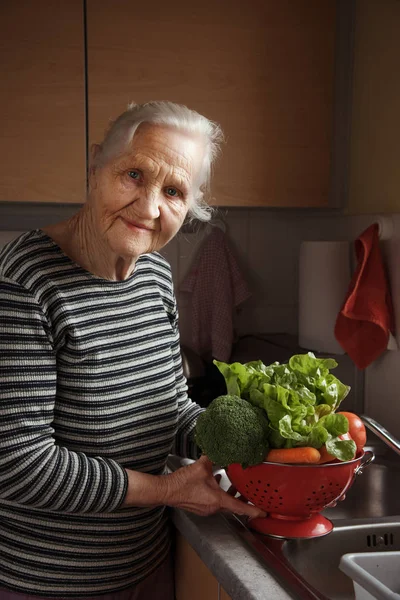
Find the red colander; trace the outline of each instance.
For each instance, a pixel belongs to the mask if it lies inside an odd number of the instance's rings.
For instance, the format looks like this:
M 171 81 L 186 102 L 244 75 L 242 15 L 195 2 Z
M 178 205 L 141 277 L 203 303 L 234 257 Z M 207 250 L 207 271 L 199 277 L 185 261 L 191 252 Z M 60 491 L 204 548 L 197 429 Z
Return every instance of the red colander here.
M 294 465 L 266 462 L 244 469 L 237 463 L 229 465 L 226 471 L 231 483 L 245 499 L 266 512 L 268 517 L 252 519 L 249 523 L 250 527 L 261 533 L 282 538 L 307 538 L 325 535 L 332 530 L 333 524 L 319 512 L 338 501 L 346 492 L 352 484 L 357 474 L 375 458 L 371 451 L 362 451 L 352 461 L 330 463 L 321 465 Z

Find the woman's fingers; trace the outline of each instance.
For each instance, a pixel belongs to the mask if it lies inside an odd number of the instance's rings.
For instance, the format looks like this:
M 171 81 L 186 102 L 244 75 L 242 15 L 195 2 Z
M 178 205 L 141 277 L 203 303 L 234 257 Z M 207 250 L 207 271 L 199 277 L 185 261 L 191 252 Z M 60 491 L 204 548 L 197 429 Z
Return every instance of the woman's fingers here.
M 250 504 L 241 501 L 236 499 L 224 492 L 225 497 L 222 504 L 221 508 L 235 514 L 247 516 L 251 518 L 266 517 L 266 513 L 260 509 Z

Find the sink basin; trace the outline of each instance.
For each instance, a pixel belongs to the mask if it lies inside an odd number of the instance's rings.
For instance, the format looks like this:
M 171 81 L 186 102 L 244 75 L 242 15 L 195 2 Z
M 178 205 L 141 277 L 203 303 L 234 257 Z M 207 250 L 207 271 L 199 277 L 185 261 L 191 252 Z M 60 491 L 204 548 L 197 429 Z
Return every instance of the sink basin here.
M 335 508 L 327 509 L 323 512 L 324 516 L 333 521 L 341 519 L 352 519 L 375 518 L 400 515 L 400 461 L 388 461 L 378 456 L 375 461 L 364 470 L 356 479 L 352 487 L 348 491 L 344 502 L 339 502 Z
M 246 519 L 228 514 L 222 515 L 234 532 L 252 549 L 287 590 L 297 600 L 351 600 L 355 598 L 352 580 L 339 569 L 340 557 L 347 553 L 386 551 L 400 551 L 400 462 L 398 456 L 383 450 L 377 445 L 365 447 L 375 452 L 376 460 L 357 476 L 344 501 L 338 503 L 336 507 L 324 510 L 322 514 L 332 521 L 334 525 L 333 531 L 324 537 L 309 539 L 297 539 L 283 540 L 260 534 L 249 529 Z M 171 457 L 169 468 L 173 470 L 193 461 Z M 221 476 L 220 486 L 227 491 L 230 485 L 229 480 L 224 472 L 218 471 Z
M 359 523 L 343 521 L 337 523 L 332 533 L 325 537 L 309 540 L 288 540 L 282 543 L 281 549 L 282 555 L 301 577 L 313 588 L 321 594 L 332 600 L 346 600 L 354 598 L 353 580 L 339 570 L 339 563 L 343 554 L 350 553 L 386 551 L 400 551 L 400 522 L 394 521 L 369 522 Z
M 332 521 L 334 525 L 333 531 L 324 537 L 309 539 L 279 539 L 257 533 L 249 529 L 246 521 L 233 515 L 225 517 L 233 530 L 247 543 L 295 599 L 308 600 L 351 600 L 355 598 L 353 583 L 339 568 L 340 557 L 346 553 L 352 553 L 400 550 L 400 461 L 391 454 L 376 452 L 375 462 L 368 466 L 361 474 L 357 476 L 344 501 L 338 503 L 336 507 L 324 510 L 322 514 Z
M 279 547 L 275 546 L 275 551 L 281 554 L 281 559 L 303 580 L 307 587 L 312 588 L 317 592 L 316 596 L 333 600 L 347 600 L 355 598 L 352 580 L 339 569 L 340 557 L 347 553 L 386 551 L 400 551 L 400 464 L 398 460 L 390 460 L 386 457 L 378 455 L 375 461 L 358 476 L 347 494 L 346 499 L 333 508 L 327 509 L 322 513 L 334 523 L 334 530 L 325 537 L 309 540 L 284 540 Z

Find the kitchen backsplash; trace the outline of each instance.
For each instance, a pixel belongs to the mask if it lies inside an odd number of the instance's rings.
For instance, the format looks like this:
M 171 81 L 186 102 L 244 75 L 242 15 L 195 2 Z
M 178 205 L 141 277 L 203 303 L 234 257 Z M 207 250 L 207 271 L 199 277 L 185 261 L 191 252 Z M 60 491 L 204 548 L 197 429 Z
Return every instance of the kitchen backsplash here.
M 352 240 L 376 219 L 374 215 L 346 216 L 333 212 L 245 209 L 220 209 L 217 221 L 222 220 L 235 255 L 252 291 L 252 298 L 242 305 L 236 320 L 236 328 L 238 336 L 257 333 L 288 333 L 296 336 L 298 325 L 298 256 L 301 240 Z M 400 436 L 400 352 L 386 352 L 384 356 L 365 371 L 364 394 L 364 411 L 384 424 L 394 435 Z M 210 225 L 196 233 L 180 233 L 163 251 L 171 265 L 179 304 L 182 341 L 190 343 L 190 299 L 188 295 L 179 291 L 179 284 L 191 267 L 205 235 L 209 233 Z M 383 243 L 397 320 L 400 324 L 400 215 L 393 216 L 394 232 L 392 239 Z M 36 218 L 32 214 L 31 208 L 26 220 L 19 210 L 19 216 L 2 217 L 3 225 L 0 234 L 0 246 L 21 231 L 43 226 L 59 218 L 62 212 L 56 210 L 51 214 L 42 207 Z M 340 357 L 341 368 L 347 375 L 347 381 L 359 395 L 363 387 L 362 379 L 347 357 Z

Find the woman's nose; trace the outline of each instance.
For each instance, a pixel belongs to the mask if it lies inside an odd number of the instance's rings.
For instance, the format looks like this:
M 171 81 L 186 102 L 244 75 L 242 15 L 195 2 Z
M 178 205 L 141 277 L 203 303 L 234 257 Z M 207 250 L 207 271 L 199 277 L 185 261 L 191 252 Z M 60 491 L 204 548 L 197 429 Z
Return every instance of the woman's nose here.
M 157 219 L 160 215 L 160 204 L 161 200 L 159 192 L 155 190 L 148 190 L 143 190 L 139 197 L 135 202 L 135 206 L 136 210 L 142 218 L 149 219 Z

